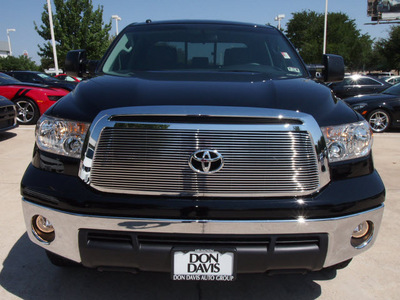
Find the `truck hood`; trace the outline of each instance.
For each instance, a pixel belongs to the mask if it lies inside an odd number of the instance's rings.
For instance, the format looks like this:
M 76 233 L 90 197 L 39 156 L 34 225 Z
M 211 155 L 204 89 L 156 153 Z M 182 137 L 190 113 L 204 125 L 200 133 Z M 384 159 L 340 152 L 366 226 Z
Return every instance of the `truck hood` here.
M 312 115 L 321 126 L 335 125 L 358 121 L 359 117 L 346 105 L 335 98 L 329 88 L 306 78 L 270 80 L 265 74 L 243 73 L 212 73 L 208 72 L 195 74 L 188 72 L 143 72 L 134 76 L 124 77 L 105 75 L 86 81 L 81 82 L 74 91 L 58 102 L 46 113 L 53 116 L 82 121 L 91 122 L 100 111 L 118 107 L 176 105 L 226 106 L 247 107 L 256 107 L 299 111 Z

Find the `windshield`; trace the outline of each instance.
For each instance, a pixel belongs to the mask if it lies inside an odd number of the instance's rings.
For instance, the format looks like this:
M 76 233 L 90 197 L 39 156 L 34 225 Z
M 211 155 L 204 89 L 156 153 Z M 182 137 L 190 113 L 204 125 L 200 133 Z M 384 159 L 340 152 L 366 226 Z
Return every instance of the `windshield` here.
M 21 83 L 20 81 L 10 76 L 3 73 L 0 73 L 0 85 L 13 84 L 17 84 Z
M 400 83 L 398 84 L 397 84 L 389 88 L 382 92 L 383 94 L 396 95 L 400 95 Z
M 129 76 L 138 71 L 174 71 L 229 72 L 250 72 L 265 73 L 272 78 L 287 78 L 304 77 L 308 75 L 293 48 L 284 37 L 273 28 L 242 26 L 205 24 L 163 25 L 134 26 L 125 31 L 107 57 L 101 70 L 107 74 Z

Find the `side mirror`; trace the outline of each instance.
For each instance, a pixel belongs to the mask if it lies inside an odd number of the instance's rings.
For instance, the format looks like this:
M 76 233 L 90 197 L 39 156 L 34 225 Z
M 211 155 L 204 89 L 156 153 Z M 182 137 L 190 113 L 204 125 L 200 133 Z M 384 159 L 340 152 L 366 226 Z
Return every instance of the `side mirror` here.
M 312 77 L 319 81 L 323 81 L 323 70 L 325 69 L 324 65 L 310 64 L 311 65 L 307 65 L 307 68 Z
M 69 51 L 66 56 L 65 65 L 65 71 L 67 75 L 78 77 L 82 77 L 85 72 L 86 74 L 86 70 L 84 62 L 86 61 L 86 50 L 72 50 L 74 51 Z
M 85 78 L 90 77 L 94 75 L 99 61 L 91 60 L 87 60 L 86 50 L 73 50 L 68 52 L 66 56 L 65 65 L 65 74 L 76 77 L 81 77 Z
M 324 82 L 332 82 L 343 81 L 344 77 L 344 62 L 343 57 L 337 55 L 329 54 L 324 54 L 323 57 L 324 72 L 323 73 Z
M 344 77 L 344 61 L 342 57 L 337 55 L 329 54 L 323 54 L 323 64 L 321 65 L 314 64 L 310 65 L 307 65 L 307 68 L 310 73 L 312 77 L 319 81 L 326 82 L 333 82 L 342 81 Z

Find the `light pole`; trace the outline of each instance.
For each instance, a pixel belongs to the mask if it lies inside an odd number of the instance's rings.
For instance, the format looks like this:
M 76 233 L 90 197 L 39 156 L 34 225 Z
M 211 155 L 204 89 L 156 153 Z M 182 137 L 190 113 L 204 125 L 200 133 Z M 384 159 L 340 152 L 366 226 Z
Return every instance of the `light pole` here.
M 116 35 L 120 34 L 119 33 L 118 28 L 118 21 L 121 21 L 121 18 L 117 15 L 112 15 L 112 19 L 115 19 L 116 23 Z
M 14 32 L 17 30 L 15 29 L 7 29 L 8 44 L 9 46 L 9 55 L 12 56 L 12 52 L 11 43 L 9 32 Z
M 56 48 L 54 31 L 53 24 L 52 13 L 50 0 L 47 0 L 48 9 L 50 28 L 52 41 L 53 53 L 55 68 L 55 72 L 57 76 L 59 74 L 58 63 Z
M 324 33 L 323 48 L 323 54 L 326 54 L 327 35 L 327 27 L 328 11 L 328 0 L 326 0 L 325 11 L 324 29 Z
M 276 16 L 274 20 L 277 21 L 278 21 L 278 29 L 281 30 L 281 20 L 285 18 L 285 15 L 283 14 L 278 14 L 280 15 Z

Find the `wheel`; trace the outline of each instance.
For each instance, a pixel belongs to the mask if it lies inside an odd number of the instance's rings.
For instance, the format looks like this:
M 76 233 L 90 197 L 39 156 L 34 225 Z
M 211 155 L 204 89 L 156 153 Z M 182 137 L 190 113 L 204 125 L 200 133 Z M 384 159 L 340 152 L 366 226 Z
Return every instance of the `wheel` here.
M 45 250 L 46 252 L 46 254 L 50 262 L 54 265 L 60 267 L 72 267 L 79 266 L 80 264 L 76 262 L 63 257 L 51 252 L 47 250 Z
M 38 108 L 36 104 L 33 100 L 26 98 L 20 98 L 15 100 L 15 103 L 17 107 L 18 112 L 17 116 L 17 120 L 19 124 L 28 125 L 32 124 L 36 124 L 40 116 L 40 113 Z
M 368 121 L 373 131 L 378 133 L 386 131 L 389 127 L 390 123 L 390 116 L 388 112 L 384 110 L 380 109 L 378 109 L 371 112 L 368 117 Z

